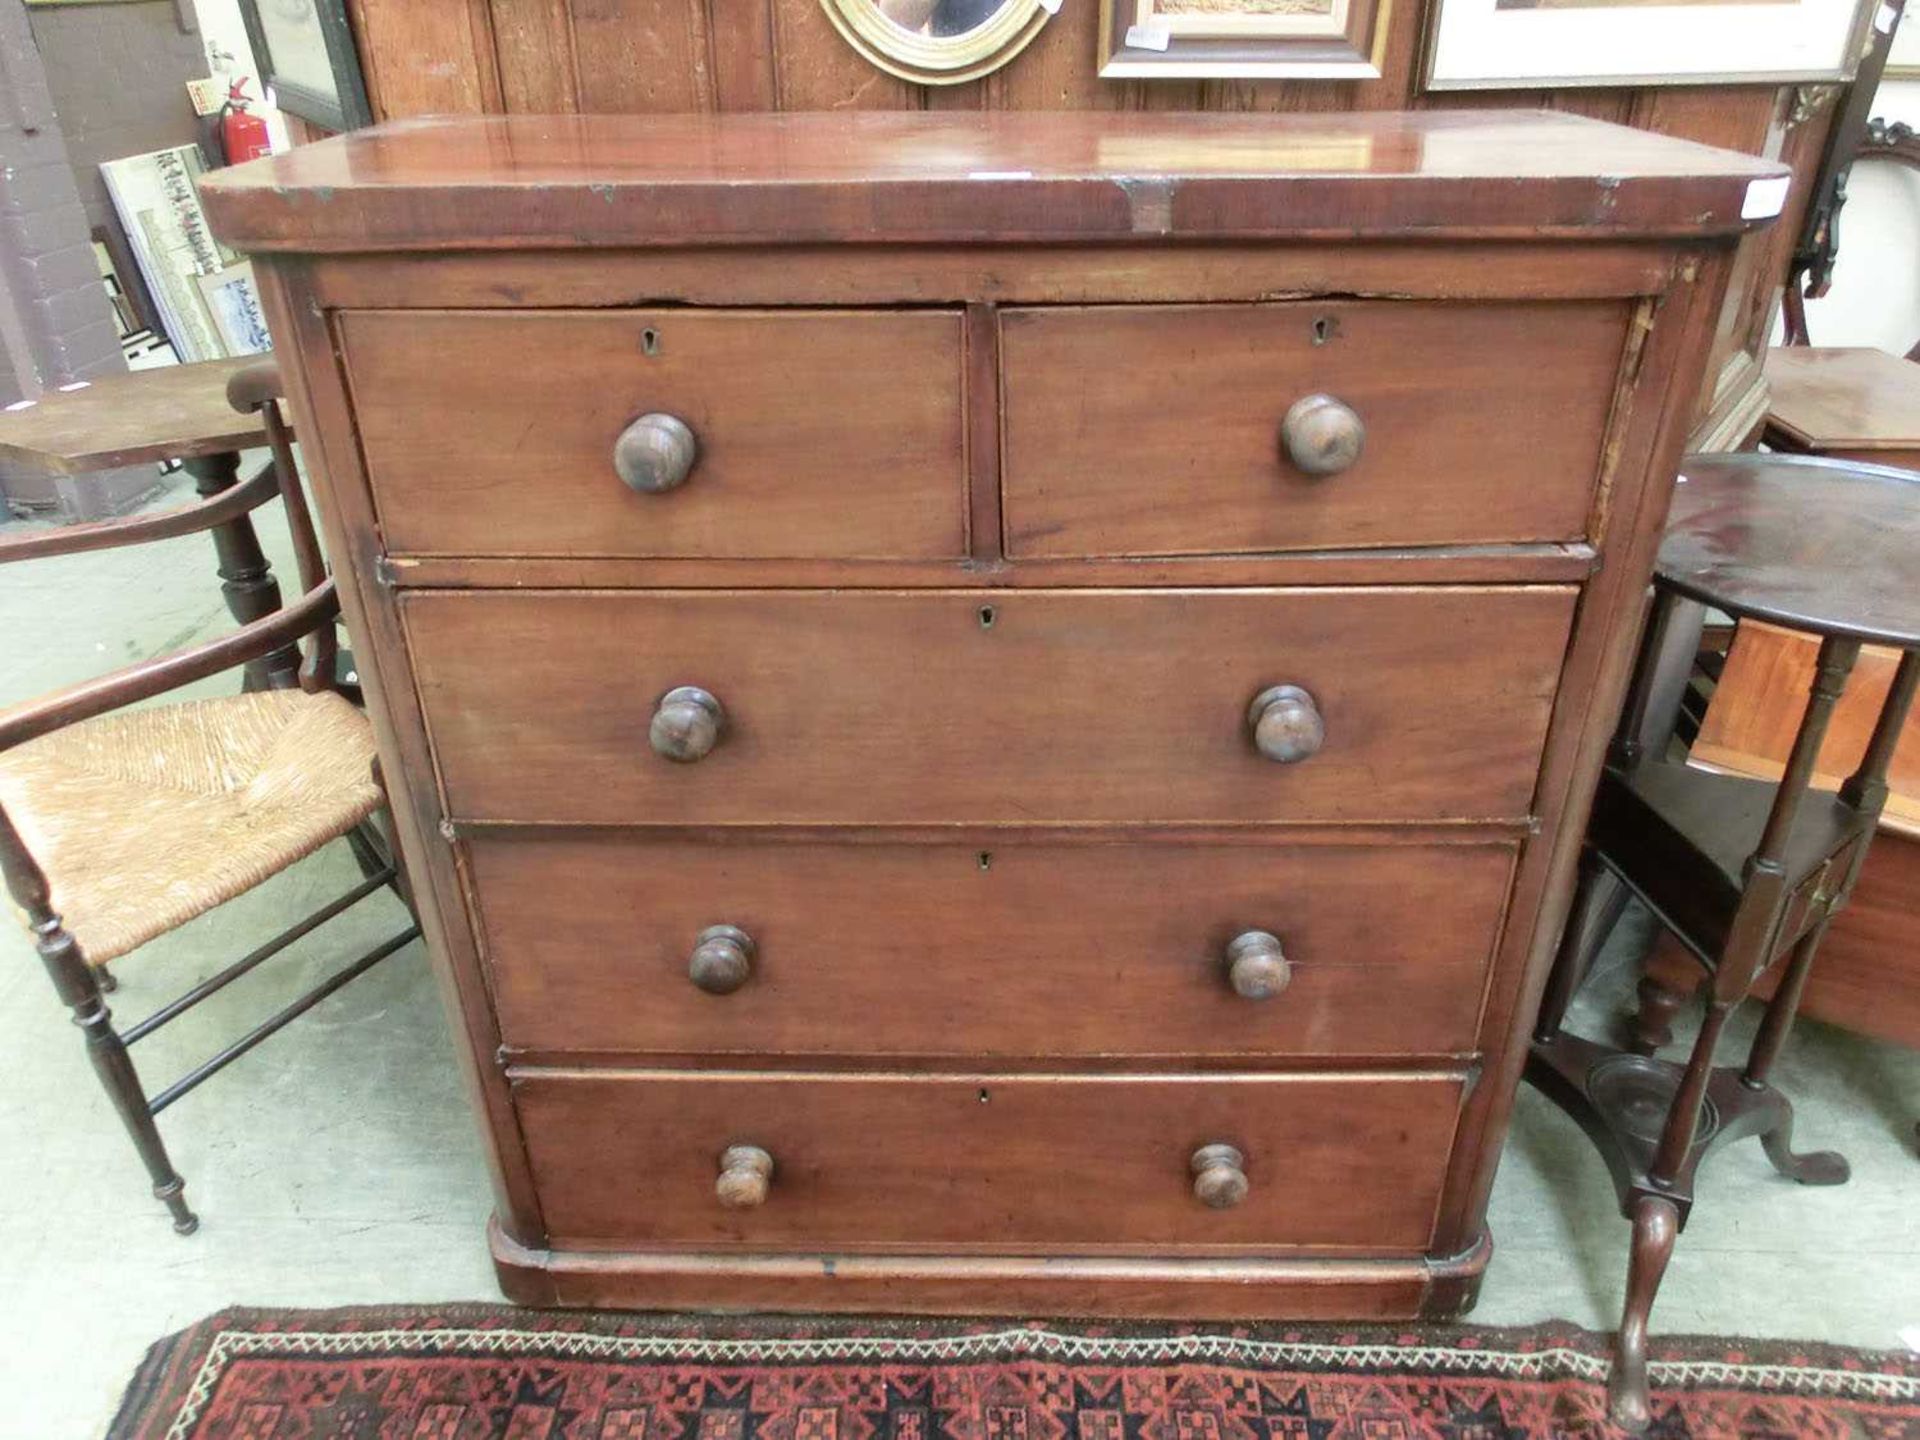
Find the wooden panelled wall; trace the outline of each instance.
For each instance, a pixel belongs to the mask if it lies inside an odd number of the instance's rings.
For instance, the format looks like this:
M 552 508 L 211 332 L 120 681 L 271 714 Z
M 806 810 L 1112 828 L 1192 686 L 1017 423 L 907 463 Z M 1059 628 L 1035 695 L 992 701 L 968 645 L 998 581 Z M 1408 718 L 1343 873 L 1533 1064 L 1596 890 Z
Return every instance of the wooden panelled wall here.
M 1713 366 L 1723 391 L 1765 343 L 1801 211 L 1835 108 L 1831 96 L 1776 85 L 1422 94 L 1418 76 L 1426 20 L 1420 0 L 1401 0 L 1392 14 L 1382 79 L 1368 82 L 1101 81 L 1095 71 L 1098 0 L 1068 0 L 1028 49 L 1000 72 L 959 87 L 922 88 L 885 75 L 862 60 L 834 30 L 816 0 L 350 0 L 375 115 L 381 119 L 432 113 L 674 112 L 867 108 L 1146 109 L 1304 112 L 1435 107 L 1553 107 L 1787 161 L 1798 180 L 1783 221 L 1748 244 L 1734 282 Z

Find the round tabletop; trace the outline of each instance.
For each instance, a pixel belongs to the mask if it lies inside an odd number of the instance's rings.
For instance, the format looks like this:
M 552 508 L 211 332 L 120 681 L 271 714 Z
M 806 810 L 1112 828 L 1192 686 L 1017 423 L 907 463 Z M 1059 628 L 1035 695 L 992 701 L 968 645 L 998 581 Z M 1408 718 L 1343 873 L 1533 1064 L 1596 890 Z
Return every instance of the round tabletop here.
M 1766 454 L 1690 456 L 1683 464 L 1655 571 L 1661 585 L 1732 614 L 1776 622 L 1789 628 L 1905 647 L 1920 646 L 1920 473 L 1847 461 Z

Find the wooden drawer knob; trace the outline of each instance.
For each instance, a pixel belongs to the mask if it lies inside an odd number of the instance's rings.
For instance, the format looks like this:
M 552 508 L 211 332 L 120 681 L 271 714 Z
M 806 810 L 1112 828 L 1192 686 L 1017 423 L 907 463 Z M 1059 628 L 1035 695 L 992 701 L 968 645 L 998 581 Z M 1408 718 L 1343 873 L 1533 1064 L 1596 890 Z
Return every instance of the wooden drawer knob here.
M 616 439 L 612 463 L 621 480 L 635 492 L 652 494 L 669 491 L 686 482 L 698 457 L 698 444 L 692 429 L 678 417 L 663 413 L 646 413 L 630 423 Z
M 725 722 L 725 712 L 716 697 L 699 687 L 681 686 L 671 690 L 659 700 L 650 724 L 649 737 L 651 748 L 662 757 L 680 763 L 691 763 L 709 754 L 720 739 Z
M 1311 694 L 1297 685 L 1277 685 L 1261 691 L 1249 705 L 1248 719 L 1256 748 L 1267 759 L 1283 764 L 1297 763 L 1316 754 L 1324 743 L 1326 731 L 1324 721 Z
M 719 1172 L 715 1186 L 716 1198 L 725 1209 L 742 1209 L 760 1206 L 767 1199 L 774 1163 L 769 1153 L 758 1146 L 734 1144 L 721 1155 Z
M 1282 449 L 1293 466 L 1309 476 L 1331 476 L 1349 468 L 1359 459 L 1365 442 L 1366 425 L 1352 408 L 1330 395 L 1320 393 L 1301 398 L 1290 407 L 1281 424 Z
M 1268 931 L 1250 930 L 1235 937 L 1227 946 L 1226 955 L 1228 977 L 1233 990 L 1244 999 L 1259 1000 L 1270 998 L 1286 988 L 1291 978 L 1291 963 L 1284 953 L 1279 939 Z
M 750 979 L 756 951 L 755 943 L 747 933 L 733 925 L 720 924 L 701 931 L 689 962 L 689 976 L 696 987 L 710 994 L 727 995 L 739 989 Z
M 1244 1168 L 1244 1156 L 1235 1146 L 1223 1143 L 1203 1145 L 1191 1157 L 1191 1168 L 1194 1176 L 1193 1193 L 1201 1203 L 1212 1209 L 1226 1209 L 1239 1205 L 1247 1196 L 1249 1184 Z

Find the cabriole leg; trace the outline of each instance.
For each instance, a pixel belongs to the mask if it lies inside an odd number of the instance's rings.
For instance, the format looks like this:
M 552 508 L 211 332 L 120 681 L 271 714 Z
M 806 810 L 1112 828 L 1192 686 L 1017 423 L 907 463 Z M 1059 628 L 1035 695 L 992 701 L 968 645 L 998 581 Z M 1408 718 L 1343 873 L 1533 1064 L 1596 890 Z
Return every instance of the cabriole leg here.
M 1679 1224 L 1678 1209 L 1672 1201 L 1656 1196 L 1643 1196 L 1635 1205 L 1632 1216 L 1633 1230 L 1625 1304 L 1609 1386 L 1609 1413 L 1615 1424 L 1635 1433 L 1646 1430 L 1652 1419 L 1647 1370 L 1647 1352 L 1650 1312 L 1673 1250 Z
M 1741 1080 L 1753 1090 L 1772 1090 L 1767 1081 L 1788 1037 L 1816 952 L 1827 927 L 1824 919 L 1799 940 L 1762 1021 Z M 1771 1092 L 1780 1114 L 1776 1123 L 1759 1136 L 1767 1157 L 1780 1174 L 1802 1184 L 1827 1186 L 1844 1183 L 1850 1178 L 1850 1167 L 1843 1155 L 1829 1150 L 1798 1155 L 1792 1151 L 1793 1109 L 1784 1096 Z

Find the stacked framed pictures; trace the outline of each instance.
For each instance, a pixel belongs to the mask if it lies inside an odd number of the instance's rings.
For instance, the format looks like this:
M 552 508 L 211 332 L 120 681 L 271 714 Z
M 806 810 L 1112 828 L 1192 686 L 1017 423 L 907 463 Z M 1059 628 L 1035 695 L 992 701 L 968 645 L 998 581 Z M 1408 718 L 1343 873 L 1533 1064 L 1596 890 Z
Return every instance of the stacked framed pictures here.
M 182 146 L 102 163 L 101 175 L 164 331 L 179 360 L 189 362 L 265 352 L 272 347 L 249 262 L 213 238 L 196 190 L 205 165 L 197 146 Z

